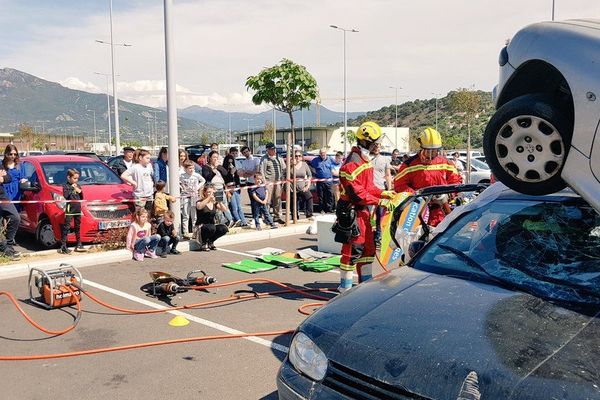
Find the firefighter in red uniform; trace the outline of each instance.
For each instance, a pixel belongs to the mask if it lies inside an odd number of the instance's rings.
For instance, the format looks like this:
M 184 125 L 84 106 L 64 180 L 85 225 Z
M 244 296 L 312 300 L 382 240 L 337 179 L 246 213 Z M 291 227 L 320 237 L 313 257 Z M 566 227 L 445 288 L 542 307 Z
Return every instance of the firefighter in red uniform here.
M 375 254 L 375 246 L 373 230 L 371 224 L 368 206 L 387 205 L 394 193 L 390 191 L 383 191 L 373 184 L 373 167 L 370 161 L 370 153 L 382 135 L 380 126 L 373 122 L 366 122 L 361 125 L 356 133 L 356 137 L 358 146 L 354 146 L 340 169 L 339 173 L 341 190 L 337 213 L 339 222 L 345 209 L 353 212 L 353 220 L 358 229 L 358 236 L 348 236 L 342 247 L 340 288 L 338 288 L 340 292 L 346 291 L 352 287 L 354 270 L 358 269 L 359 283 L 372 278 L 372 265 Z
M 394 177 L 394 190 L 397 192 L 412 192 L 426 187 L 462 183 L 462 178 L 455 166 L 451 163 L 441 154 L 442 146 L 441 136 L 438 131 L 432 128 L 426 128 L 420 135 L 418 139 L 421 149 L 419 153 L 402 163 L 397 175 Z M 429 214 L 428 225 L 436 226 L 444 219 L 445 215 L 442 205 L 431 202 L 429 205 Z

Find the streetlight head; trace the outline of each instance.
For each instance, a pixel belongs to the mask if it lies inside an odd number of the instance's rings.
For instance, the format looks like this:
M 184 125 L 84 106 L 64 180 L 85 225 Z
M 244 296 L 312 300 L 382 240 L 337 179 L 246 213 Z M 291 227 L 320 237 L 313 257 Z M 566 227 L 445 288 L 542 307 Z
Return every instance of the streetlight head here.
M 339 29 L 338 26 L 334 25 L 330 25 L 330 27 L 335 29 Z
M 354 29 L 352 29 L 351 32 L 360 32 L 358 30 Z

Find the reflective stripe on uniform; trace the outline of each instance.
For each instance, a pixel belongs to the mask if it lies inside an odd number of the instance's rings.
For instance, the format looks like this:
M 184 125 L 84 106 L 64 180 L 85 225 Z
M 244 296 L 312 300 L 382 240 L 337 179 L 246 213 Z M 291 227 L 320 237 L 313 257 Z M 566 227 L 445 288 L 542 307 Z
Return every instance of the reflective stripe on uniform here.
M 341 263 L 340 265 L 340 269 L 344 271 L 353 271 L 355 270 L 355 266 L 353 265 L 345 264 Z
M 367 169 L 372 168 L 372 164 L 369 162 L 361 165 L 357 168 L 351 173 L 346 172 L 341 170 L 339 176 L 349 181 L 352 181 L 356 179 L 360 173 Z
M 420 171 L 437 171 L 446 170 L 458 174 L 458 172 L 455 167 L 448 164 L 431 164 L 427 165 L 417 165 L 409 167 L 401 171 L 395 176 L 394 181 L 402 178 L 408 174 L 413 172 Z
M 360 263 L 365 263 L 363 264 L 369 263 L 373 263 L 374 261 L 374 257 L 361 257 L 355 262 Z

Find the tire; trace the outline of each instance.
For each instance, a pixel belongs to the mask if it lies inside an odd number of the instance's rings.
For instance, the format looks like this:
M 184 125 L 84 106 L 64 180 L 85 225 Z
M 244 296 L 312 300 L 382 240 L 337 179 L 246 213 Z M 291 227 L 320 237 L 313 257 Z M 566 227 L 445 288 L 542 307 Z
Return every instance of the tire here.
M 560 176 L 567 157 L 573 131 L 573 124 L 560 108 L 555 105 L 547 95 L 533 94 L 518 97 L 508 102 L 498 109 L 489 122 L 484 133 L 483 142 L 484 153 L 494 176 L 511 189 L 528 195 L 543 195 L 557 192 L 568 186 Z
M 39 221 L 35 234 L 37 242 L 45 249 L 50 249 L 56 247 L 58 243 L 55 238 L 53 229 L 50 220 L 46 218 L 44 218 Z

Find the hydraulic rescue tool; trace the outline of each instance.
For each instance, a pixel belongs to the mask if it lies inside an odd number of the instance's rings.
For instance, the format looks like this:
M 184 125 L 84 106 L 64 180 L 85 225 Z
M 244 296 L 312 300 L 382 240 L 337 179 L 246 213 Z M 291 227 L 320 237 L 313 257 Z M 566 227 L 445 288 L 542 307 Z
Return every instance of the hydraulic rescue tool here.
M 214 277 L 207 275 L 203 270 L 193 270 L 187 274 L 186 278 L 181 278 L 165 272 L 159 271 L 154 271 L 149 273 L 152 279 L 152 295 L 155 296 L 165 295 L 170 296 L 180 293 L 186 292 L 192 288 L 189 287 L 205 286 L 216 283 L 217 281 Z
M 81 295 L 80 288 L 82 284 L 82 277 L 80 273 L 76 268 L 69 264 L 61 263 L 59 268 L 50 270 L 44 270 L 36 268 L 31 268 L 28 281 L 30 300 L 33 303 L 47 309 L 59 308 L 76 304 L 77 301 L 81 301 Z M 41 296 L 39 297 L 34 296 L 34 286 Z

